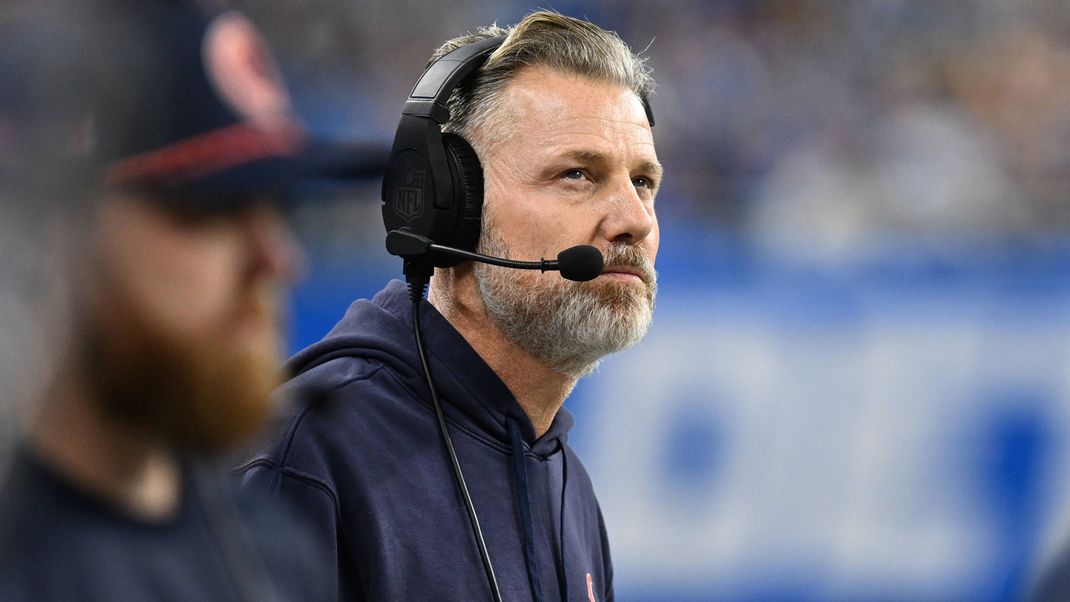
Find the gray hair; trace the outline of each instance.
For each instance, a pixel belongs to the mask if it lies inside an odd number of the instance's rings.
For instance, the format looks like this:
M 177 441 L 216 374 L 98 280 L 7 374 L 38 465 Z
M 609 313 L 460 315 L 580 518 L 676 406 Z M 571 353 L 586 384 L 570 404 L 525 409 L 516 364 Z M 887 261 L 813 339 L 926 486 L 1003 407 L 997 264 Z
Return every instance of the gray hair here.
M 616 33 L 601 28 L 587 21 L 548 11 L 538 11 L 529 14 L 514 26 L 503 28 L 495 24 L 447 41 L 435 51 L 430 60 L 429 65 L 452 50 L 486 38 L 505 37 L 503 43 L 488 58 L 484 65 L 454 90 L 449 101 L 451 119 L 442 129 L 464 137 L 479 150 L 482 141 L 477 132 L 494 124 L 494 117 L 501 114 L 501 99 L 506 85 L 525 67 L 541 65 L 563 72 L 619 85 L 633 91 L 644 103 L 654 88 L 654 81 L 644 58 L 632 52 Z

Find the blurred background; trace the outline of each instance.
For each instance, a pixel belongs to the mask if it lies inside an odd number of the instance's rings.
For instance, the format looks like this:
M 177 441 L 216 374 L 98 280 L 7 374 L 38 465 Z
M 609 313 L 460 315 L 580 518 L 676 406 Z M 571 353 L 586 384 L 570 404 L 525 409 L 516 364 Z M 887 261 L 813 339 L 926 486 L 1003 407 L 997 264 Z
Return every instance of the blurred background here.
M 620 600 L 1016 600 L 1053 552 L 1070 537 L 1070 329 L 1070 15 L 1062 1 L 740 1 L 434 2 L 403 0 L 380 5 L 338 0 L 249 0 L 246 5 L 276 47 L 302 114 L 320 134 L 390 143 L 404 99 L 433 48 L 445 39 L 493 21 L 509 25 L 534 8 L 548 7 L 610 27 L 649 58 L 657 81 L 655 138 L 668 174 L 657 204 L 662 229 L 661 294 L 652 333 L 639 347 L 607 360 L 598 374 L 583 382 L 568 405 L 578 419 L 571 439 L 592 474 L 612 536 Z M 294 349 L 322 337 L 353 298 L 373 295 L 401 266 L 383 251 L 377 181 L 350 202 L 322 203 L 295 216 L 312 261 L 308 278 L 295 294 Z
M 1070 16 L 1062 0 L 856 0 L 723 0 L 458 1 L 246 0 L 237 3 L 262 27 L 278 56 L 302 117 L 319 135 L 389 145 L 406 95 L 433 49 L 443 40 L 492 22 L 509 25 L 534 8 L 552 8 L 614 30 L 649 59 L 659 86 L 652 100 L 658 154 L 668 173 L 657 203 L 662 232 L 659 301 L 651 334 L 638 347 L 606 360 L 567 403 L 578 421 L 570 439 L 590 471 L 611 533 L 618 599 L 625 601 L 771 600 L 1015 600 L 1070 537 Z M 372 296 L 402 266 L 383 249 L 378 180 L 348 196 L 304 207 L 293 218 L 310 258 L 308 274 L 293 296 L 292 350 L 324 335 L 353 299 Z M 26 364 L 23 343 L 36 340 L 24 304 L 7 305 L 0 285 L 0 358 L 8 367 Z

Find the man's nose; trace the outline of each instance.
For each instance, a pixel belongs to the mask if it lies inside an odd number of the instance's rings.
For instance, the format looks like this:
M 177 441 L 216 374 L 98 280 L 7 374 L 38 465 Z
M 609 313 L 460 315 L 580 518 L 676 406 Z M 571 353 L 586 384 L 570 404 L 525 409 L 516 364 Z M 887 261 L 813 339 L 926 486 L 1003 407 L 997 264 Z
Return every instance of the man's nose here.
M 305 256 L 284 216 L 277 208 L 267 205 L 252 208 L 243 217 L 247 235 L 250 271 L 261 277 L 265 277 L 281 283 L 290 283 L 302 276 L 305 269 Z
M 636 188 L 630 177 L 620 177 L 610 191 L 608 211 L 603 223 L 604 236 L 612 242 L 635 244 L 647 238 L 655 227 L 656 219 L 652 200 L 644 199 Z

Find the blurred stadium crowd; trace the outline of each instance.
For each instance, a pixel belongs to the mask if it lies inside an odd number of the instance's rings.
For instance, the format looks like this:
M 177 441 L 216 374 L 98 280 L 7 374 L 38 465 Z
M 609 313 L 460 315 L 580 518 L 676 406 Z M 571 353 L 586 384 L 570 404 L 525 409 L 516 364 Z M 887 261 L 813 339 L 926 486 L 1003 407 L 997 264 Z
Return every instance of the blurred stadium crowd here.
M 654 100 L 659 150 L 670 170 L 660 205 L 661 219 L 729 228 L 803 258 L 846 260 L 889 237 L 910 236 L 917 242 L 959 238 L 1004 241 L 1046 236 L 1070 227 L 1070 179 L 1070 14 L 1059 0 L 945 2 L 910 0 L 844 2 L 798 1 L 681 0 L 658 2 L 560 2 L 553 7 L 615 29 L 638 49 L 645 45 L 659 86 Z M 494 19 L 510 23 L 531 7 L 524 3 L 394 1 L 386 6 L 336 0 L 258 0 L 244 3 L 266 28 L 284 61 L 311 125 L 330 132 L 388 140 L 396 123 L 397 108 L 436 41 Z

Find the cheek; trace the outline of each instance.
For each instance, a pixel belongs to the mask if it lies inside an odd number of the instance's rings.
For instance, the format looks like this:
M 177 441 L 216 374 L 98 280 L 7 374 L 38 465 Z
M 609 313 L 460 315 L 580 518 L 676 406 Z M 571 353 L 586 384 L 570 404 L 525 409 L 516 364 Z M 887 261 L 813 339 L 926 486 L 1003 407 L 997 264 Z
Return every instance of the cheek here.
M 660 243 L 660 227 L 655 216 L 653 228 L 650 233 L 644 241 L 644 245 L 647 249 L 648 255 L 652 263 L 655 262 Z
M 567 215 L 562 214 L 560 201 L 553 194 L 527 183 L 520 169 L 511 161 L 512 154 L 499 152 L 486 171 L 486 210 L 483 228 L 492 227 L 509 248 L 512 256 L 517 259 L 538 259 L 540 254 L 545 255 L 555 248 L 556 242 L 571 225 Z M 561 249 L 556 249 L 547 258 L 551 258 Z
M 526 260 L 536 260 L 540 258 L 552 259 L 567 247 L 587 241 L 587 236 L 577 226 L 579 221 L 560 211 L 538 210 L 531 210 L 530 205 L 523 210 L 511 212 L 504 216 L 497 216 L 493 223 L 496 233 L 505 241 L 515 259 Z M 544 208 L 549 207 L 543 203 Z
M 567 206 L 549 193 L 515 190 L 504 195 L 500 193 L 494 198 L 498 201 L 489 209 L 490 219 L 483 224 L 485 229 L 489 224 L 508 246 L 514 258 L 523 260 L 552 259 L 567 247 L 588 242 L 597 219 L 574 207 Z
M 235 250 L 225 242 L 193 237 L 172 238 L 162 237 L 135 254 L 131 249 L 119 262 L 123 264 L 123 277 L 133 302 L 144 309 L 145 317 L 177 335 L 213 328 L 233 303 L 239 287 L 240 264 Z

